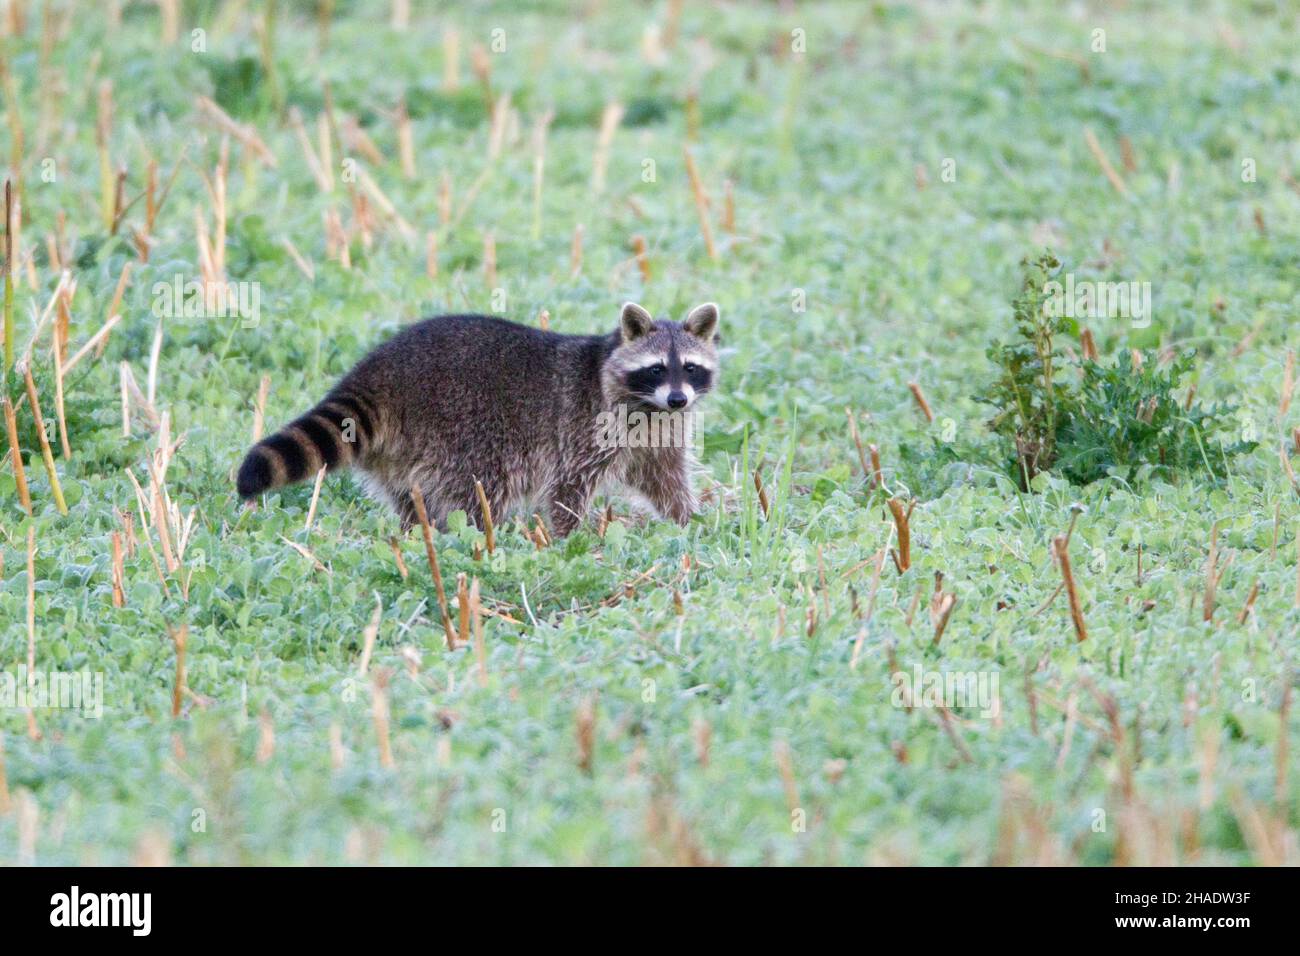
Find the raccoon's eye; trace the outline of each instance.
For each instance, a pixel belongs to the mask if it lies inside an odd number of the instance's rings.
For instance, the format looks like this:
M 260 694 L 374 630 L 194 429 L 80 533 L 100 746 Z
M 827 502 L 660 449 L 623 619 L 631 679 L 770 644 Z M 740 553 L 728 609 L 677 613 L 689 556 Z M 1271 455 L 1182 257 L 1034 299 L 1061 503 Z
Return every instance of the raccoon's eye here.
M 683 365 L 683 369 L 688 375 L 694 372 L 700 367 L 694 363 L 688 362 Z
M 663 375 L 666 371 L 666 367 L 662 364 L 656 364 L 650 367 L 649 371 L 652 375 L 659 376 Z

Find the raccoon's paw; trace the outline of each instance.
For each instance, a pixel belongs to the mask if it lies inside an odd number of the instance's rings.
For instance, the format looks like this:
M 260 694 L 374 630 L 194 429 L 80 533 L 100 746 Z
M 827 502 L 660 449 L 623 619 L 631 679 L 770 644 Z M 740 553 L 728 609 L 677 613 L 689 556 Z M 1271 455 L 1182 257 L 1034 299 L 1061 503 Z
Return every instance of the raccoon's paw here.
M 551 524 L 550 533 L 553 538 L 565 538 L 576 529 L 580 523 L 579 517 L 563 509 L 553 509 L 551 513 Z
M 674 499 L 665 503 L 663 510 L 663 516 L 668 519 L 683 527 L 689 524 L 691 520 L 698 511 L 698 506 L 694 498 Z

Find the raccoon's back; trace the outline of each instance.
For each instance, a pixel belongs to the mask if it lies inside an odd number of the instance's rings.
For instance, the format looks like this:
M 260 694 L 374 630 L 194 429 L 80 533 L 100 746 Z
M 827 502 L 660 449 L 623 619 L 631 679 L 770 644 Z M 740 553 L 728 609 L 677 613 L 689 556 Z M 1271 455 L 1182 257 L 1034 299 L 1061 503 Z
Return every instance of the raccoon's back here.
M 492 428 L 495 422 L 522 423 L 553 408 L 557 380 L 564 380 L 562 344 L 567 337 L 488 316 L 447 314 L 415 323 L 372 351 L 340 382 L 338 389 L 361 392 L 384 409 L 386 437 L 398 437 L 434 429 L 441 431 Z
M 241 467 L 236 485 L 244 498 L 306 478 L 320 469 L 356 464 L 381 473 L 402 473 L 418 462 L 457 461 L 480 474 L 531 469 L 555 438 L 557 421 L 599 386 L 599 366 L 610 346 L 605 336 L 564 336 L 486 315 L 442 315 L 412 324 L 365 356 L 315 407 L 252 449 Z

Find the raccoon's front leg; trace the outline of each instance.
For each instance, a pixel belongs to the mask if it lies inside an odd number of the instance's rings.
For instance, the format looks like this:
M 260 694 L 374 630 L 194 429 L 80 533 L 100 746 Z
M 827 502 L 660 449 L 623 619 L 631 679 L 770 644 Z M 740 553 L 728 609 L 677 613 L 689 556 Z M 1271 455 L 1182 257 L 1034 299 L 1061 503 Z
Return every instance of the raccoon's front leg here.
M 625 482 L 647 498 L 661 515 L 685 526 L 698 509 L 698 503 L 690 483 L 688 456 L 684 448 L 657 448 L 640 450 L 631 457 L 625 473 Z

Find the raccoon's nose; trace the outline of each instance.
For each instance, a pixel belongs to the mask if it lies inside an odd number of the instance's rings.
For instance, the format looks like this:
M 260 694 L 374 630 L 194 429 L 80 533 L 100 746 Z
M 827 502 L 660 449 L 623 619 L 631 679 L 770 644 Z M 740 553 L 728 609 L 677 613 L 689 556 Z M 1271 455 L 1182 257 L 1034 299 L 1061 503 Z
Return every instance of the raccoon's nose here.
M 688 399 L 684 392 L 680 391 L 671 391 L 667 398 L 667 403 L 670 409 L 680 409 L 685 407 L 688 403 Z

